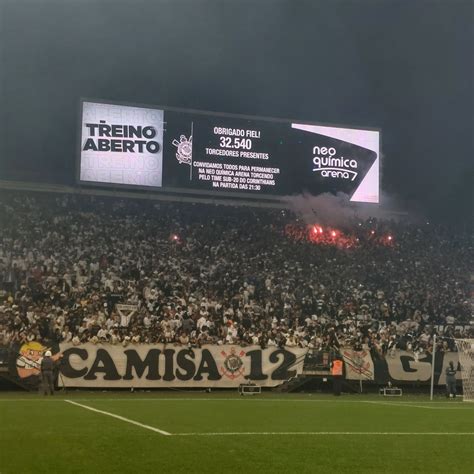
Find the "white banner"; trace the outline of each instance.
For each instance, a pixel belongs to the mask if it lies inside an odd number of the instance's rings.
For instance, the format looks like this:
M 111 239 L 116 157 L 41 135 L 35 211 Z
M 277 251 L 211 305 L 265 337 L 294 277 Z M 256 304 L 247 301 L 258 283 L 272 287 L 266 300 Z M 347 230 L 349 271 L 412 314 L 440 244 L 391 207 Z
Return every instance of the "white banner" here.
M 386 361 L 390 378 L 394 380 L 399 380 L 415 382 L 427 382 L 430 380 L 432 367 L 430 355 L 424 354 L 420 356 L 415 356 L 414 352 L 408 351 L 398 350 L 392 355 L 387 355 L 385 359 Z
M 59 345 L 63 355 L 59 383 L 66 387 L 128 388 L 204 387 L 231 388 L 250 381 L 265 387 L 273 387 L 302 372 L 303 364 L 307 349 L 297 348 L 274 348 L 262 349 L 258 346 L 243 347 L 230 345 L 206 345 L 198 349 L 194 349 L 172 344 L 131 344 L 127 346 L 89 343 L 77 346 L 68 343 Z
M 430 353 L 416 354 L 411 351 L 396 350 L 386 355 L 376 369 L 374 367 L 374 362 L 369 350 L 355 351 L 350 348 L 341 348 L 341 352 L 345 365 L 345 377 L 349 380 L 376 380 L 383 382 L 390 379 L 394 382 L 404 382 L 429 383 L 431 378 L 432 366 L 432 359 Z M 452 360 L 457 371 L 456 379 L 461 380 L 461 374 L 457 352 L 436 353 L 435 364 L 435 384 L 443 386 L 446 382 L 446 369 Z
M 345 375 L 347 380 L 374 380 L 374 366 L 372 358 L 369 351 L 367 350 L 356 351 L 349 348 L 342 348 L 341 351 L 345 365 Z

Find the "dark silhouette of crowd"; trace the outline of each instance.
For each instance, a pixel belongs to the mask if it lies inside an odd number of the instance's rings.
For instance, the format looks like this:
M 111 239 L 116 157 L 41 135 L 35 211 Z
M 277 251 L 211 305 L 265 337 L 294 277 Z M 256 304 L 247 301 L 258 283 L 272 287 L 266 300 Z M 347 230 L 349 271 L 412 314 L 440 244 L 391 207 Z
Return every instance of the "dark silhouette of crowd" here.
M 204 344 L 229 344 L 271 346 L 308 347 L 316 351 L 347 346 L 384 355 L 396 349 L 430 352 L 434 334 L 439 335 L 439 350 L 456 350 L 452 337 L 472 337 L 471 276 L 473 265 L 472 231 L 466 229 L 456 231 L 429 224 L 373 220 L 349 222 L 335 229 L 317 222 L 305 222 L 288 210 L 91 196 L 0 191 L 0 346 L 31 341 L 110 344 L 169 343 L 198 347 Z

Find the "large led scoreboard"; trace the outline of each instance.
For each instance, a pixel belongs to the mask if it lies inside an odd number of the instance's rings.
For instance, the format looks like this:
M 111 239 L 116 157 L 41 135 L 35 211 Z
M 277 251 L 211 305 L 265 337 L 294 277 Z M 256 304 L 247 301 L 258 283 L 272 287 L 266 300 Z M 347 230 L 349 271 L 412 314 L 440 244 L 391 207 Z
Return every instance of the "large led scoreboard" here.
M 81 130 L 78 166 L 78 179 L 80 183 L 159 189 L 174 191 L 192 191 L 205 194 L 232 193 L 244 196 L 283 196 L 306 192 L 315 195 L 327 192 L 343 192 L 350 196 L 351 201 L 377 203 L 379 199 L 379 163 L 380 131 L 294 122 L 286 120 L 241 116 L 161 107 L 130 105 L 83 100 L 81 104 Z

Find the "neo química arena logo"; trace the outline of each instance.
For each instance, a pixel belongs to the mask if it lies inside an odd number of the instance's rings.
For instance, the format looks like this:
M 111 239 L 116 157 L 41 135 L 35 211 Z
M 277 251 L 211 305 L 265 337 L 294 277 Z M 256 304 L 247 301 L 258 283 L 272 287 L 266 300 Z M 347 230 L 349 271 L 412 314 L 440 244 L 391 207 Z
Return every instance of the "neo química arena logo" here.
M 313 146 L 313 166 L 314 164 L 313 172 L 318 172 L 323 177 L 336 178 L 354 181 L 358 174 L 357 169 L 358 165 L 356 159 L 347 159 L 343 157 L 336 157 L 337 151 L 334 147 L 327 147 Z

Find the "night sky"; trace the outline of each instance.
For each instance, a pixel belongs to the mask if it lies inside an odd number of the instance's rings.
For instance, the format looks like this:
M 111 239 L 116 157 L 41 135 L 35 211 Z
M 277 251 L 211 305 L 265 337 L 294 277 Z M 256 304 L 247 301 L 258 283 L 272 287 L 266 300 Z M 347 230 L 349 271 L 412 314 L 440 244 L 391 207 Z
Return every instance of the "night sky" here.
M 428 215 L 459 220 L 472 213 L 474 180 L 473 61 L 473 0 L 311 0 L 130 0 L 126 1 L 46 0 L 0 0 L 0 178 L 74 184 L 80 97 L 160 105 L 341 124 L 382 129 L 382 190 L 426 211 Z

